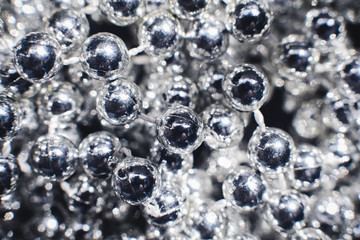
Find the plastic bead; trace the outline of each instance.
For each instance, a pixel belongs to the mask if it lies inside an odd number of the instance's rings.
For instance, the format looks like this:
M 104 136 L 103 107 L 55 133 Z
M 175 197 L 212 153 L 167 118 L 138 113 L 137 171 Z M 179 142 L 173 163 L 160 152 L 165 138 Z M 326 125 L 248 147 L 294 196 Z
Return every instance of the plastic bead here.
M 112 185 L 115 192 L 120 199 L 132 205 L 143 204 L 148 201 L 157 196 L 160 187 L 161 181 L 160 174 L 158 170 L 155 165 L 149 161 L 145 159 L 133 157 L 130 157 L 119 163 L 114 171 L 112 179 Z
M 147 54 L 162 57 L 170 57 L 181 47 L 182 43 L 183 34 L 183 30 L 179 21 L 166 11 L 157 11 L 149 14 L 145 16 L 143 21 L 139 28 L 139 39 L 140 45 L 144 46 Z
M 101 10 L 112 23 L 119 26 L 126 26 L 131 24 L 135 22 L 145 14 L 145 0 L 120 0 L 122 1 L 114 0 L 101 0 L 100 5 Z
M 81 55 L 82 61 L 82 65 L 83 69 L 87 74 L 93 78 L 101 80 L 113 80 L 119 77 L 123 71 L 129 63 L 129 57 L 128 50 L 124 42 L 117 36 L 113 34 L 109 33 L 97 33 L 97 34 L 90 36 L 83 44 Z
M 223 194 L 225 198 L 232 206 L 237 208 L 243 211 L 250 211 L 257 207 L 261 206 L 264 202 L 264 197 L 266 189 L 264 183 L 259 174 L 258 174 L 250 168 L 244 166 L 237 169 L 226 178 L 222 186 L 223 190 Z
M 109 177 L 117 164 L 121 160 L 121 156 L 120 152 L 121 144 L 118 138 L 114 135 L 110 133 L 106 132 L 97 132 L 91 134 L 84 138 L 79 146 L 79 157 L 83 167 L 86 173 L 90 176 L 97 178 L 105 178 Z
M 211 147 L 215 149 L 226 147 L 234 146 L 240 143 L 242 139 L 244 131 L 244 124 L 239 113 L 227 108 L 220 104 L 215 104 L 208 107 L 203 113 L 203 119 L 205 126 L 205 142 Z
M 242 41 L 256 41 L 264 37 L 264 35 L 268 32 L 270 27 L 270 23 L 272 19 L 270 10 L 266 2 L 261 0 L 257 1 L 251 0 L 233 0 L 227 7 L 227 12 L 228 20 L 227 18 L 228 29 L 231 29 L 232 34 L 237 40 Z
M 167 149 L 172 152 L 177 153 L 189 153 L 193 151 L 200 146 L 203 140 L 203 124 L 199 117 L 190 109 L 182 106 L 176 106 L 167 110 L 158 118 L 156 123 L 157 127 L 157 136 L 160 143 Z
M 52 16 L 48 19 L 48 23 L 46 28 L 49 34 L 52 34 L 57 40 L 61 47 L 64 52 L 66 52 L 75 48 L 84 41 L 87 37 L 89 33 L 89 23 L 85 15 L 76 11 L 70 10 L 60 10 L 52 14 Z
M 269 85 L 268 80 L 264 73 L 256 68 L 255 66 L 244 64 L 246 65 L 240 65 L 236 67 L 227 73 L 222 85 L 226 99 L 235 109 L 242 111 L 252 111 L 258 109 L 263 105 L 267 98 L 269 94 Z
M 29 161 L 32 167 L 34 172 L 38 173 L 51 180 L 63 180 L 68 178 L 75 172 L 78 155 L 78 151 L 70 140 L 62 136 L 51 135 L 53 136 L 43 136 L 37 139 L 31 150 Z
M 58 42 L 53 37 L 46 33 L 30 33 L 23 38 L 16 44 L 14 48 L 15 66 L 19 74 L 25 79 L 34 82 L 44 82 L 49 80 L 55 76 L 59 71 L 61 67 L 62 53 L 61 48 Z
M 133 122 L 138 116 L 141 112 L 142 108 L 142 96 L 140 90 L 136 84 L 120 79 L 104 85 L 98 93 L 96 103 L 96 107 L 98 114 L 112 125 L 124 125 Z
M 295 156 L 295 148 L 294 143 L 291 137 L 287 133 L 282 130 L 275 128 L 266 128 L 266 131 L 262 132 L 259 126 L 254 132 L 248 144 L 248 149 L 250 158 L 253 164 L 263 173 L 281 172 L 285 171 L 288 166 L 293 160 Z

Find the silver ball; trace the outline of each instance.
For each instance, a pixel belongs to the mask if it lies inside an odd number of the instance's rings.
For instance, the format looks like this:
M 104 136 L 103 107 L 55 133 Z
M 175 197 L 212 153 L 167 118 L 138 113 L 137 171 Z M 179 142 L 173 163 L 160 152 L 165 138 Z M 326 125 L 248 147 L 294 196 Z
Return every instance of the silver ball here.
M 250 211 L 260 206 L 264 203 L 264 197 L 266 189 L 265 185 L 259 174 L 258 174 L 250 168 L 244 166 L 236 169 L 231 173 L 228 176 L 223 183 L 222 188 L 223 194 L 226 200 L 234 207 L 243 211 Z
M 311 228 L 307 227 L 309 228 L 304 228 L 297 231 L 296 232 L 296 233 L 291 236 L 291 240 L 330 240 L 330 237 L 328 236 L 319 229 L 313 228 Z
M 96 109 L 98 114 L 112 125 L 124 125 L 133 122 L 138 116 L 142 110 L 142 96 L 139 88 L 136 84 L 120 79 L 115 81 L 105 84 L 99 92 L 97 97 L 96 104 Z
M 202 92 L 203 91 L 213 99 L 215 100 L 219 100 L 223 98 L 223 94 L 222 83 L 225 77 L 226 73 L 226 69 L 222 61 L 215 61 L 213 62 L 205 62 L 201 64 L 200 65 L 198 81 L 199 81 L 199 88 Z
M 89 23 L 85 15 L 78 11 L 70 10 L 58 10 L 51 15 L 48 21 L 46 28 L 47 32 L 55 37 L 60 45 L 63 51 L 67 52 L 79 46 L 87 37 L 89 33 L 90 28 Z
M 9 157 L 0 157 L 0 197 L 3 197 L 13 192 L 16 188 L 19 175 L 20 172 L 14 156 L 12 155 L 7 156 Z
M 291 137 L 287 133 L 282 130 L 275 128 L 267 128 L 263 133 L 259 127 L 254 131 L 254 132 L 248 144 L 248 151 L 250 158 L 252 162 L 260 172 L 265 173 L 273 173 L 284 172 L 293 160 L 295 156 L 295 146 L 293 141 Z
M 288 175 L 291 182 L 294 187 L 295 188 L 301 191 L 307 191 L 315 189 L 319 187 L 322 183 L 321 181 L 324 170 L 323 167 L 324 155 L 321 150 L 313 146 L 304 144 L 297 147 L 296 152 L 296 156 L 292 164 L 290 173 Z
M 79 146 L 79 157 L 83 167 L 86 173 L 90 176 L 98 178 L 106 178 L 110 176 L 116 165 L 121 159 L 120 152 L 121 144 L 118 138 L 114 135 L 108 132 L 97 132 L 91 134 L 84 138 Z
M 170 9 L 177 17 L 185 19 L 192 20 L 199 17 L 200 14 L 206 11 L 209 7 L 212 1 L 210 0 L 167 0 L 169 1 Z
M 182 222 L 187 214 L 188 210 L 187 202 L 185 197 L 181 191 L 173 186 L 164 186 L 160 191 L 158 196 L 157 196 L 149 202 L 144 205 L 144 210 L 148 218 L 150 223 L 156 226 L 165 227 L 173 227 Z
M 223 22 L 219 21 L 212 17 L 205 15 L 200 19 L 192 24 L 190 27 L 190 32 L 187 33 L 188 37 L 189 44 L 187 44 L 188 49 L 191 55 L 198 58 L 203 59 L 214 59 L 218 58 L 223 55 L 226 51 L 229 45 L 229 36 L 227 31 Z
M 21 125 L 21 111 L 19 105 L 11 99 L 5 96 L 0 96 L 0 116 L 1 120 L 0 125 L 0 139 L 4 140 L 13 138 L 18 132 Z
M 33 171 L 37 173 L 42 175 L 48 179 L 53 180 L 63 180 L 68 178 L 75 172 L 78 155 L 78 151 L 70 140 L 62 136 L 53 135 L 51 136 L 43 136 L 37 139 L 31 150 L 28 160 L 32 167 Z
M 101 0 L 100 5 L 101 10 L 112 23 L 119 26 L 126 26 L 131 24 L 135 22 L 141 18 L 145 13 L 145 1 L 143 0 Z
M 117 36 L 113 34 L 109 33 L 97 33 L 97 34 L 90 36 L 83 44 L 81 55 L 82 61 L 82 66 L 84 71 L 92 77 L 96 79 L 103 80 L 113 80 L 119 77 L 123 71 L 129 63 L 129 57 L 128 50 L 124 42 Z
M 244 64 L 236 67 L 227 73 L 222 85 L 223 90 L 227 101 L 236 109 L 242 111 L 252 111 L 260 108 L 264 104 L 268 97 L 269 93 L 269 83 L 267 78 L 265 74 L 259 69 L 252 65 Z
M 205 109 L 202 116 L 205 126 L 205 142 L 212 148 L 216 149 L 226 147 L 234 146 L 240 143 L 243 137 L 244 131 L 244 124 L 239 113 L 228 108 L 220 104 L 214 104 Z
M 340 78 L 337 85 L 340 93 L 341 93 L 343 97 L 347 98 L 356 102 L 360 100 L 360 57 L 355 57 L 357 58 L 352 58 L 351 60 L 347 61 L 342 64 L 338 71 L 338 75 Z
M 233 0 L 228 4 L 227 9 L 227 17 L 228 29 L 231 29 L 233 35 L 237 40 L 242 41 L 255 41 L 261 39 L 269 30 L 272 19 L 271 12 L 266 2 L 261 0 L 260 1 L 246 0 Z
M 200 146 L 203 140 L 203 132 L 204 128 L 201 119 L 190 109 L 186 107 L 180 106 L 175 106 L 167 110 L 158 118 L 156 123 L 157 127 L 157 137 L 160 143 L 168 150 L 175 153 L 190 153 Z
M 133 157 L 130 157 L 125 159 L 119 163 L 114 171 L 112 179 L 112 185 L 115 192 L 118 197 L 122 200 L 132 205 L 143 204 L 148 201 L 157 196 L 161 183 L 160 173 L 155 165 L 149 161 L 145 159 Z
M 84 101 L 82 96 L 76 86 L 70 83 L 61 81 L 54 82 L 48 83 L 42 86 L 36 102 L 38 110 L 38 115 L 41 121 L 47 123 L 55 121 L 56 122 L 69 122 L 74 120 L 81 112 L 81 108 Z
M 147 54 L 155 56 L 164 57 L 169 57 L 173 55 L 177 50 L 181 48 L 182 44 L 183 35 L 183 30 L 181 25 L 179 21 L 166 11 L 157 11 L 149 14 L 145 16 L 143 21 L 140 25 L 139 30 L 139 36 L 138 38 L 141 45 L 145 46 L 145 50 Z
M 276 192 L 271 194 L 268 198 L 266 205 L 266 216 L 267 220 L 272 227 L 277 231 L 282 232 L 289 232 L 294 230 L 303 228 L 308 217 L 309 211 L 310 210 L 307 196 L 293 191 L 287 191 L 283 192 Z
M 19 74 L 25 79 L 34 82 L 42 82 L 47 81 L 54 77 L 59 71 L 61 67 L 62 55 L 61 47 L 57 41 L 53 37 L 46 33 L 37 32 L 39 33 L 30 33 L 20 40 L 14 47 L 15 66 Z

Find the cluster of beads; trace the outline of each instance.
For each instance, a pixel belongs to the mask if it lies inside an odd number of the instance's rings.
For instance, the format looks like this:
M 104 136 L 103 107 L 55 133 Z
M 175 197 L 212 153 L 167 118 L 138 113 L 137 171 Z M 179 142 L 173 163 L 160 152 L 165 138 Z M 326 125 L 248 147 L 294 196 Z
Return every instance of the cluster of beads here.
M 0 7 L 0 239 L 249 239 L 360 239 L 360 212 L 357 208 L 360 200 L 360 147 L 359 143 L 360 125 L 360 58 L 357 48 L 360 4 L 347 0 L 340 3 L 330 0 L 283 1 L 273 0 L 55 0 L 7 0 Z

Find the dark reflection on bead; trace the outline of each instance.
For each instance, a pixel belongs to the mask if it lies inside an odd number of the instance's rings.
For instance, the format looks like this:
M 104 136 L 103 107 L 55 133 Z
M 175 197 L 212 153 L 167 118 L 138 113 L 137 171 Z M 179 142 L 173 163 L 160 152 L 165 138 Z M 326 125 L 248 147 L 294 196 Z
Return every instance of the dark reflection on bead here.
M 15 54 L 16 66 L 19 72 L 24 78 L 32 80 L 37 81 L 44 79 L 47 80 L 57 73 L 60 65 L 61 56 L 61 52 L 60 47 L 56 40 L 51 37 L 47 34 L 43 33 L 31 33 L 19 42 L 15 47 Z
M 171 104 L 178 103 L 185 106 L 189 106 L 192 99 L 190 98 L 188 86 L 187 85 L 177 86 L 176 84 L 166 93 L 162 94 L 163 100 Z
M 15 127 L 17 127 L 17 118 L 16 114 L 14 107 L 11 106 L 9 102 L 5 101 L 0 101 L 0 138 L 4 138 L 10 135 L 12 135 L 12 131 L 13 132 Z
M 72 109 L 72 105 L 71 102 L 64 101 L 64 99 L 55 98 L 51 106 L 51 111 L 54 115 L 58 115 L 66 112 Z
M 343 78 L 347 84 L 348 84 L 350 89 L 357 94 L 360 94 L 360 64 L 358 64 L 358 61 L 353 61 L 345 66 L 342 72 L 343 72 L 344 75 Z
M 284 45 L 283 47 L 284 61 L 289 68 L 293 68 L 297 71 L 301 72 L 305 72 L 311 63 L 310 61 L 311 55 L 310 45 L 306 43 L 296 42 L 292 42 Z
M 265 191 L 265 187 L 262 183 L 262 181 L 258 175 L 242 175 L 233 181 L 233 182 L 235 189 L 233 193 L 234 198 L 237 205 L 242 207 L 246 206 L 250 207 L 254 207 L 257 206 L 262 203 L 262 201 L 263 195 Z
M 321 167 L 316 167 L 318 168 L 311 168 L 295 170 L 295 178 L 302 181 L 306 181 L 310 183 L 313 183 L 320 178 L 321 172 Z
M 120 190 L 120 194 L 122 198 L 134 202 L 140 202 L 145 199 L 152 195 L 154 190 L 156 181 L 151 170 L 152 166 L 142 166 L 131 166 L 124 169 L 120 169 L 116 174 L 115 179 L 120 179 L 115 181 L 115 183 Z
M 231 80 L 234 86 L 231 90 L 234 97 L 239 102 L 244 105 L 250 105 L 256 101 L 260 101 L 264 95 L 265 86 L 264 85 L 264 79 L 256 72 L 250 68 L 246 68 L 245 70 L 238 73 Z
M 177 0 L 177 1 L 180 7 L 189 12 L 195 12 L 200 10 L 206 7 L 207 2 L 204 0 Z
M 220 115 L 219 113 L 219 115 L 215 115 L 211 116 L 208 122 L 209 122 L 209 125 L 210 129 L 214 130 L 218 135 L 227 136 L 229 136 L 232 132 L 232 122 L 229 121 L 232 117 L 227 114 Z
M 9 192 L 13 187 L 13 180 L 14 176 L 13 167 L 10 166 L 10 163 L 8 163 L 8 160 L 2 159 L 0 161 L 0 196 Z
M 153 223 L 160 225 L 163 225 L 169 222 L 174 221 L 178 218 L 178 212 L 175 211 L 160 217 L 155 217 L 149 216 L 149 217 Z
M 305 219 L 305 215 L 304 213 L 305 209 L 304 205 L 300 202 L 298 198 L 293 197 L 291 196 L 285 195 L 280 197 L 280 200 L 278 205 L 277 206 L 273 206 L 271 211 L 274 217 L 277 221 L 279 226 L 283 229 L 288 230 L 292 229 L 296 223 L 304 220 Z
M 318 36 L 322 39 L 325 40 L 329 40 L 332 35 L 336 36 L 340 34 L 340 26 L 341 26 L 340 22 L 332 17 L 327 13 L 321 13 L 317 16 L 312 19 L 313 29 Z
M 140 1 L 138 0 L 115 0 L 117 1 L 113 1 L 109 2 L 110 6 L 112 7 L 115 12 L 121 12 L 123 16 L 130 16 L 134 15 L 136 11 L 140 4 Z
M 167 150 L 163 148 L 160 151 L 160 156 L 161 162 L 164 161 L 166 162 L 166 165 L 168 169 L 174 171 L 174 172 L 181 169 L 182 165 L 182 162 L 185 161 L 181 156 L 181 155 L 174 153 L 170 152 Z
M 268 135 L 264 135 L 260 140 L 259 146 L 259 150 L 257 154 L 258 160 L 260 162 L 264 165 L 272 169 L 276 169 L 281 166 L 285 166 L 290 160 L 290 155 L 291 151 L 290 147 L 290 143 L 279 135 L 274 133 Z
M 245 4 L 240 4 L 236 7 L 235 12 L 236 17 L 235 28 L 243 34 L 246 35 L 252 36 L 258 34 L 259 34 L 263 31 L 269 20 L 267 16 L 266 17 L 266 12 L 254 1 L 252 1 Z
M 151 25 L 147 26 L 147 30 L 150 34 L 151 37 L 150 42 L 152 46 L 156 49 L 164 49 L 172 47 L 176 42 L 177 40 L 177 33 L 174 27 L 169 27 L 170 21 L 167 19 L 156 18 Z

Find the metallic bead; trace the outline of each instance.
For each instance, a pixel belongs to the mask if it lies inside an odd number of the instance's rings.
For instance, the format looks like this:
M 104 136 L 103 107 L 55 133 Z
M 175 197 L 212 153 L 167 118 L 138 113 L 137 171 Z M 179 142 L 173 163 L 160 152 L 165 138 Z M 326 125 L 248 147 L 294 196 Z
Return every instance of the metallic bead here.
M 5 96 L 0 96 L 0 120 L 1 118 L 0 127 L 0 139 L 4 140 L 13 138 L 18 132 L 21 125 L 21 111 L 19 105 L 11 99 Z
M 16 189 L 18 182 L 19 174 L 20 172 L 14 156 L 12 155 L 7 156 L 9 157 L 0 157 L 0 197 L 6 196 L 7 195 L 11 193 Z
M 191 1 L 185 0 L 168 0 L 170 6 L 170 10 L 177 16 L 180 18 L 193 20 L 191 19 L 199 18 L 199 15 L 204 12 L 208 9 L 212 1 L 210 0 L 189 0 Z

